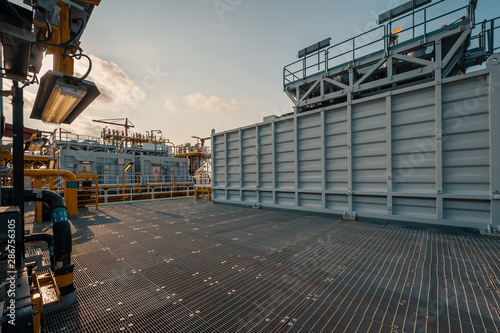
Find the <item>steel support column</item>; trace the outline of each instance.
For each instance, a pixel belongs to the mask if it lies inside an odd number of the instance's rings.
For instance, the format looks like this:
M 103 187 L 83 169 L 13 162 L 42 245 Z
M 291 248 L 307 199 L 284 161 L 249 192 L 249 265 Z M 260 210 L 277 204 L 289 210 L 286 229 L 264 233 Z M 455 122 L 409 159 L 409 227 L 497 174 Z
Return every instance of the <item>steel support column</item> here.
M 352 168 L 353 164 L 352 133 L 353 128 L 352 101 L 352 93 L 347 94 L 347 151 L 348 157 L 347 155 L 348 163 L 348 189 L 347 193 L 348 197 L 348 212 L 354 212 L 353 205 L 354 207 L 353 198 L 353 172 Z
M 490 101 L 490 146 L 490 171 L 492 196 L 491 205 L 491 230 L 500 234 L 500 174 L 498 171 L 500 168 L 500 130 L 497 125 L 500 124 L 500 55 L 496 54 L 490 57 L 487 62 L 487 66 L 490 68 L 489 87 L 490 91 L 489 95 Z
M 436 179 L 436 219 L 443 219 L 444 214 L 443 201 L 443 149 L 442 132 L 443 134 L 442 121 L 443 117 L 442 104 L 442 45 L 440 41 L 436 43 L 436 57 L 435 80 L 435 157 Z
M 225 200 L 229 200 L 228 193 L 228 182 L 229 178 L 228 173 L 229 167 L 228 148 L 228 137 L 227 133 L 224 133 L 224 139 L 225 159 Z
M 321 182 L 322 196 L 322 206 L 325 210 L 326 208 L 326 172 L 326 134 L 325 115 L 325 111 L 321 111 L 323 112 L 320 112 L 320 121 L 321 143 L 321 174 L 322 178 Z
M 387 214 L 392 216 L 393 202 L 393 183 L 392 160 L 393 156 L 392 151 L 392 98 L 391 93 L 387 93 L 386 98 L 386 165 L 387 173 L 386 177 L 387 181 Z
M 255 127 L 256 133 L 256 202 L 259 203 L 261 202 L 260 193 L 260 176 L 261 178 L 260 171 L 261 164 L 260 161 L 260 133 L 258 123 Z
M 19 208 L 21 215 L 20 223 L 21 227 L 17 229 L 22 233 L 21 238 L 24 239 L 24 140 L 23 135 L 24 125 L 23 109 L 24 111 L 23 88 L 20 88 L 18 82 L 14 81 L 12 102 L 13 116 L 13 182 L 14 206 L 20 207 Z M 24 258 L 24 240 L 16 248 L 16 258 Z
M 271 133 L 272 137 L 271 141 L 272 151 L 272 186 L 273 190 L 272 195 L 272 203 L 276 205 L 276 167 L 277 169 L 276 162 L 276 129 L 275 122 L 273 119 L 271 126 Z
M 294 139 L 295 157 L 294 161 L 295 181 L 295 204 L 298 208 L 299 204 L 299 156 L 300 158 L 299 151 L 299 146 L 298 121 L 297 112 L 296 114 L 295 112 L 293 122 L 294 120 Z

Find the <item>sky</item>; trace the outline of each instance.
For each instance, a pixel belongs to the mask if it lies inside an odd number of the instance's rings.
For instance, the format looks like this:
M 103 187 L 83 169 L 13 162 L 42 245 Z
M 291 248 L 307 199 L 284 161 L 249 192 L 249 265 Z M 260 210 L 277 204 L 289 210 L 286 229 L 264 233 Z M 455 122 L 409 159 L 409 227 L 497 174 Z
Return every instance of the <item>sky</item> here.
M 263 117 L 291 112 L 293 105 L 283 91 L 283 67 L 297 59 L 297 51 L 331 36 L 332 45 L 374 28 L 379 14 L 407 1 L 401 0 L 216 0 L 104 0 L 95 9 L 81 39 L 81 48 L 93 59 L 93 69 L 88 79 L 95 82 L 102 94 L 70 125 L 62 125 L 63 128 L 77 134 L 98 136 L 104 125 L 92 122 L 93 119 L 128 118 L 135 126 L 132 132 L 144 133 L 153 130 L 161 130 L 164 136 L 176 144 L 196 141 L 190 136 L 209 137 L 213 128 L 218 132 L 261 122 Z M 25 127 L 52 131 L 58 126 L 48 125 L 29 117 L 38 86 L 25 88 Z M 500 16 L 500 0 L 479 0 L 476 22 Z M 446 0 L 445 10 L 466 5 L 468 0 Z M 76 75 L 82 75 L 87 69 L 87 61 L 83 59 L 75 64 Z M 9 123 L 12 118 L 10 100 L 4 97 L 4 112 Z M 52 67 L 52 59 L 46 56 L 41 74 Z

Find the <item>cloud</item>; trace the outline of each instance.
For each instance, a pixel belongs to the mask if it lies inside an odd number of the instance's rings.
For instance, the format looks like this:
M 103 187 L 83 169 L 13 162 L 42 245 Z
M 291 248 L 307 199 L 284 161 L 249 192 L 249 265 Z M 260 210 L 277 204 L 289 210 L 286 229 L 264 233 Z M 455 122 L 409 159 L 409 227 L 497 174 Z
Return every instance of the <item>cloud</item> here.
M 199 93 L 195 93 L 184 97 L 183 101 L 190 106 L 197 109 L 209 111 L 213 112 L 228 111 L 234 111 L 238 109 L 238 102 L 233 99 L 228 102 L 225 101 L 219 97 L 215 96 L 207 97 Z
M 91 120 L 99 118 L 86 113 L 85 114 L 85 110 L 71 125 L 63 124 L 61 126 L 64 130 L 69 131 L 75 134 L 91 136 L 95 137 L 99 137 L 101 133 L 102 129 L 105 125 L 96 123 Z
M 174 111 L 176 108 L 174 104 L 173 100 L 166 98 L 165 100 L 164 107 L 169 111 Z
M 118 115 L 122 114 L 124 109 L 132 109 L 137 107 L 139 103 L 145 100 L 146 94 L 141 88 L 132 81 L 126 72 L 115 63 L 106 61 L 96 56 L 90 55 L 92 62 L 92 70 L 87 80 L 94 82 L 100 90 L 101 94 L 90 106 L 93 110 L 106 110 L 108 118 L 112 114 Z M 88 63 L 87 59 L 83 58 L 75 63 L 75 76 L 81 76 L 88 70 Z
M 92 119 L 115 118 L 128 117 L 134 113 L 134 109 L 146 99 L 146 92 L 130 78 L 126 72 L 115 63 L 106 61 L 96 56 L 89 55 L 92 60 L 92 70 L 87 80 L 92 81 L 96 84 L 102 94 L 87 107 L 71 125 L 61 124 L 63 128 L 77 134 L 86 135 L 99 135 L 102 127 L 92 121 Z M 42 123 L 40 120 L 29 119 L 39 85 L 34 84 L 24 89 L 24 100 L 25 126 L 42 130 L 53 131 L 55 126 Z M 87 59 L 83 58 L 80 60 L 75 60 L 75 76 L 80 77 L 88 70 L 88 63 Z M 12 123 L 12 108 L 9 99 L 4 98 L 4 112 L 9 123 Z M 44 73 L 53 66 L 51 57 L 47 57 L 44 61 L 44 67 L 40 73 Z M 12 85 L 8 82 L 4 81 L 4 89 L 7 89 Z

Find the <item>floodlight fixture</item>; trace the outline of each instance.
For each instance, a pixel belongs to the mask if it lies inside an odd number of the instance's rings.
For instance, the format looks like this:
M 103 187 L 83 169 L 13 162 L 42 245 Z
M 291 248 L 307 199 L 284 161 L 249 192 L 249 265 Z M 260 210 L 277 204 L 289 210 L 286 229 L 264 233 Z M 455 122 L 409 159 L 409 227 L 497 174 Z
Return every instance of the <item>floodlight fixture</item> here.
M 53 71 L 48 71 L 40 80 L 40 87 L 37 94 L 31 115 L 31 119 L 41 119 L 43 122 L 51 124 L 71 124 L 78 116 L 93 100 L 99 96 L 100 92 L 93 82 L 82 80 L 73 76 Z
M 49 141 L 48 138 L 42 137 L 38 138 L 33 138 L 26 140 L 24 150 L 26 151 L 33 152 L 40 151 L 45 144 Z
M 56 159 L 54 158 L 49 158 L 48 165 L 48 169 L 50 170 L 55 169 L 56 161 Z
M 125 172 L 129 170 L 134 164 L 133 162 L 129 162 L 123 169 L 123 172 Z
M 412 11 L 413 10 L 419 8 L 432 2 L 432 0 L 412 0 L 405 3 L 390 10 L 379 15 L 378 24 L 382 24 L 392 19 Z
M 298 54 L 298 58 L 301 58 L 320 50 L 329 46 L 330 46 L 330 44 L 331 38 L 327 38 L 304 49 L 299 51 Z

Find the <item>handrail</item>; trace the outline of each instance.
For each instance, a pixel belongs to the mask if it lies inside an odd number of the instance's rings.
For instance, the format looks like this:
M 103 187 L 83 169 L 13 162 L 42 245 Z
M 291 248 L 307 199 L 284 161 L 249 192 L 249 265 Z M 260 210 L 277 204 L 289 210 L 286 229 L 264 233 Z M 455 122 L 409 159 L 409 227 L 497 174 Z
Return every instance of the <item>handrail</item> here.
M 458 12 L 466 10 L 466 14 L 467 20 L 460 24 L 465 24 L 469 23 L 474 27 L 474 12 L 470 4 L 458 8 L 439 15 L 428 18 L 429 9 L 445 2 L 445 0 L 441 0 L 391 20 L 387 23 L 379 26 L 329 47 L 325 50 L 321 50 L 291 63 L 287 65 L 283 68 L 283 82 L 285 90 L 287 85 L 307 78 L 308 76 L 324 72 L 327 73 L 338 65 L 330 67 L 331 61 L 346 55 L 351 54 L 346 63 L 354 62 L 359 51 L 380 42 L 384 43 L 383 48 L 379 51 L 386 51 L 390 46 L 390 40 L 392 33 L 392 26 L 409 17 L 413 18 L 411 27 L 401 30 L 398 35 L 412 31 L 412 38 L 416 38 L 416 32 L 419 27 L 423 27 L 423 33 L 419 36 L 426 38 L 429 34 L 429 24 L 435 21 Z M 376 31 L 380 31 L 384 36 L 374 40 L 367 35 L 372 35 Z M 318 61 L 309 66 L 306 61 L 314 57 L 318 57 Z M 415 23 L 415 16 L 420 13 L 423 13 L 423 20 Z M 334 50 L 340 49 L 342 52 L 330 57 L 330 53 Z M 318 66 L 318 71 L 312 73 L 308 73 L 308 69 Z M 440 29 L 434 29 L 431 31 L 437 31 Z M 324 70 L 320 69 L 324 64 Z M 494 51 L 499 48 L 493 48 Z M 344 44 L 344 49 L 341 48 Z

